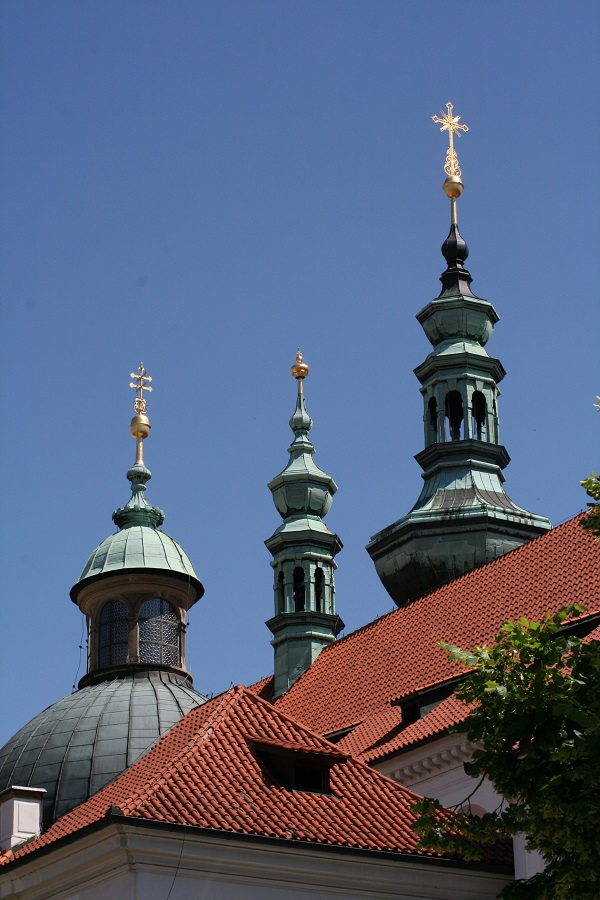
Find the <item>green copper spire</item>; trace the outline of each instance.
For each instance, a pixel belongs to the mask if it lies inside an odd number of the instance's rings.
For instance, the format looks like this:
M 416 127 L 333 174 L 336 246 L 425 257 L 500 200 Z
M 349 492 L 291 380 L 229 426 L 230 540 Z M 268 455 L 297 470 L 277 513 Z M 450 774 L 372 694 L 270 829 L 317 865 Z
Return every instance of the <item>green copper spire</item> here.
M 438 297 L 426 305 L 416 316 L 434 349 L 414 372 L 422 385 L 425 448 L 415 458 L 423 470 L 423 486 L 416 504 L 408 514 L 372 537 L 367 547 L 383 584 L 399 606 L 466 572 L 501 555 L 546 531 L 551 526 L 547 519 L 518 507 L 505 493 L 503 471 L 510 459 L 499 437 L 498 384 L 506 373 L 500 361 L 489 356 L 485 347 L 499 318 L 491 303 L 475 296 L 471 290 L 471 275 L 464 266 L 469 250 L 458 229 L 456 203 L 464 188 L 452 138 L 463 129 L 448 103 L 448 113 L 434 118 L 449 135 L 450 143 L 446 158 L 444 190 L 451 203 L 451 229 L 441 249 L 447 266 L 441 277 L 442 289 Z
M 141 525 L 157 529 L 164 521 L 164 514 L 162 510 L 149 504 L 144 495 L 147 483 L 152 475 L 145 465 L 135 465 L 128 470 L 127 477 L 131 483 L 132 491 L 131 498 L 125 506 L 116 510 L 112 515 L 113 520 L 118 527 L 122 529 L 135 525 Z
M 323 648 L 333 641 L 344 625 L 335 611 L 334 556 L 343 547 L 339 538 L 327 528 L 323 519 L 331 507 L 333 495 L 338 488 L 332 478 L 318 467 L 313 460 L 314 448 L 308 436 L 313 423 L 305 407 L 303 383 L 309 371 L 300 351 L 291 370 L 298 383 L 296 407 L 289 424 L 295 436 L 289 450 L 290 459 L 285 469 L 269 483 L 275 505 L 284 522 L 265 543 L 273 556 L 275 616 L 266 623 L 272 633 L 275 658 L 274 695 L 279 696 L 307 669 Z
M 278 511 L 284 520 L 296 515 L 310 515 L 322 519 L 330 509 L 337 487 L 332 478 L 315 464 L 313 457 L 315 450 L 308 436 L 313 424 L 305 405 L 303 382 L 308 373 L 308 367 L 302 360 L 302 355 L 299 350 L 297 359 L 291 371 L 298 383 L 296 407 L 289 423 L 294 435 L 293 441 L 288 450 L 290 457 L 289 462 L 283 472 L 271 481 L 268 485 L 273 494 L 273 500 Z

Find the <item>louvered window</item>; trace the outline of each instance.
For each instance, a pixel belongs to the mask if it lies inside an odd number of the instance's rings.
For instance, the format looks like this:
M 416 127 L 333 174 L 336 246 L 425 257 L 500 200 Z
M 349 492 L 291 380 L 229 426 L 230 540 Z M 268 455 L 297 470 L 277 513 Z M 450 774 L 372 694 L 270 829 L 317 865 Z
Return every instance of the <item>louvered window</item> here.
M 178 615 L 170 603 L 160 598 L 152 598 L 142 604 L 139 614 L 139 658 L 141 663 L 152 663 L 176 666 L 180 665 L 179 638 L 180 631 Z

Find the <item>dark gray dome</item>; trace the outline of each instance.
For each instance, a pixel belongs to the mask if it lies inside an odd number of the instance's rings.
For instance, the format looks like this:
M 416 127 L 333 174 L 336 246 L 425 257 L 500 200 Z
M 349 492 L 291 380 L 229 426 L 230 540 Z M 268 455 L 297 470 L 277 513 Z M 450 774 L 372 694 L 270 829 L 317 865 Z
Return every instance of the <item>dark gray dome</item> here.
M 86 800 L 136 761 L 189 711 L 203 703 L 207 699 L 191 688 L 185 677 L 162 671 L 143 671 L 84 687 L 52 705 L 32 719 L 0 751 L 0 792 L 13 785 L 45 787 L 44 820 L 46 825 Z

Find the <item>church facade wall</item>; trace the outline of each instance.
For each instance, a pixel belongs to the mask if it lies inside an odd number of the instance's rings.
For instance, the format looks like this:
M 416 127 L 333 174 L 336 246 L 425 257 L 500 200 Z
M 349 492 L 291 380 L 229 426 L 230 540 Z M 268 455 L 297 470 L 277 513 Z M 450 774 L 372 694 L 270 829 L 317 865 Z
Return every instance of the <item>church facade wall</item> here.
M 71 843 L 38 854 L 29 861 L 0 874 L 0 900 L 107 900 L 165 900 L 186 900 L 190 897 L 207 896 L 214 900 L 277 900 L 284 896 L 299 900 L 322 900 L 348 898 L 444 900 L 484 900 L 494 898 L 509 879 L 505 874 L 483 871 L 445 861 L 428 861 L 414 857 L 394 858 L 389 854 L 335 849 L 214 834 L 192 830 L 160 828 L 151 823 L 116 823 L 110 824 Z

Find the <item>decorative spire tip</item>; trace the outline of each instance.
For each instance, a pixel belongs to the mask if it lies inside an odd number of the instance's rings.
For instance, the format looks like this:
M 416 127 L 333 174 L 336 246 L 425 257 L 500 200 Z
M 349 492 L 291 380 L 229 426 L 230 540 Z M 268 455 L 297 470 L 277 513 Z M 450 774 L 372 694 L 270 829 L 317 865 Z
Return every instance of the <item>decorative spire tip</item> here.
M 138 373 L 130 373 L 130 377 L 134 379 L 129 386 L 135 390 L 137 394 L 133 404 L 136 415 L 132 418 L 130 425 L 130 430 L 132 435 L 136 441 L 136 455 L 135 466 L 143 466 L 143 451 L 142 447 L 143 441 L 149 435 L 151 426 L 147 414 L 147 402 L 144 396 L 144 391 L 148 392 L 152 392 L 153 388 L 148 383 L 152 381 L 152 377 L 147 375 L 142 362 L 140 362 Z
M 452 207 L 452 224 L 456 224 L 456 200 L 462 193 L 464 186 L 461 180 L 461 172 L 457 154 L 454 148 L 454 135 L 461 136 L 461 132 L 469 131 L 468 125 L 460 124 L 460 116 L 453 116 L 453 106 L 449 101 L 446 105 L 447 112 L 441 111 L 440 116 L 435 115 L 431 117 L 435 124 L 440 124 L 440 131 L 448 131 L 449 142 L 444 169 L 447 176 L 442 188 L 451 201 Z
M 299 347 L 298 349 L 295 362 L 291 369 L 292 376 L 300 381 L 308 375 L 309 371 L 309 367 L 303 360 L 303 356 Z

